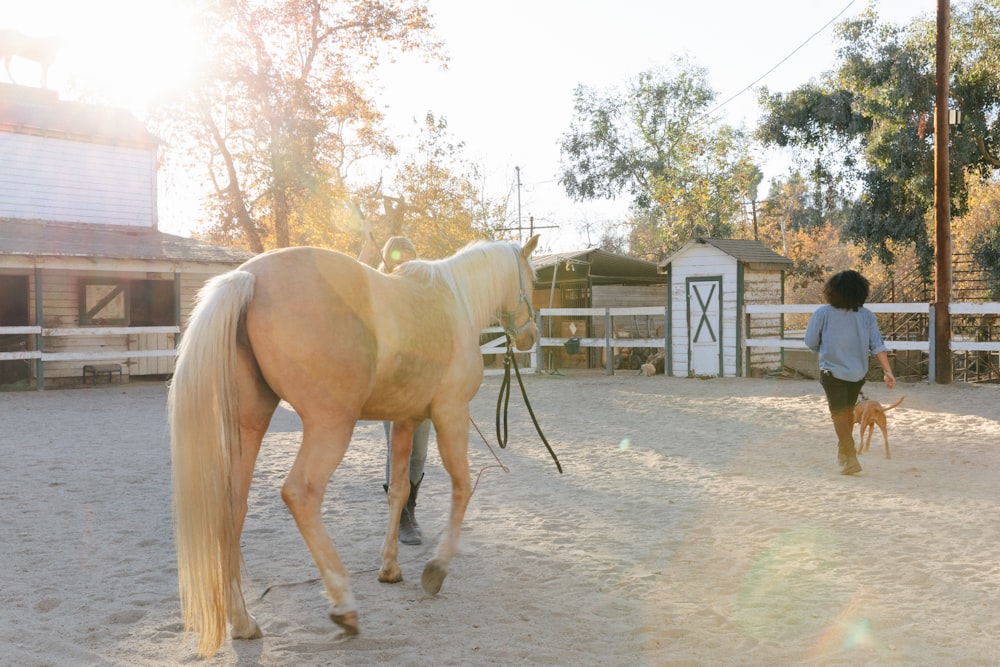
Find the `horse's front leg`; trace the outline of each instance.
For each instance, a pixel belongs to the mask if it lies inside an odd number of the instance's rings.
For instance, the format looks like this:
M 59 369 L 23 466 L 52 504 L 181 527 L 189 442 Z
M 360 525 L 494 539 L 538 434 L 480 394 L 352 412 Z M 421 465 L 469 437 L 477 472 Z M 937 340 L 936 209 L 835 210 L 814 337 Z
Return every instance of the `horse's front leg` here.
M 349 576 L 322 521 L 321 508 L 325 489 L 332 474 L 344 456 L 353 430 L 354 421 L 345 417 L 343 421 L 317 425 L 304 418 L 304 431 L 302 445 L 289 474 L 282 488 L 282 497 L 293 516 L 300 532 L 316 563 L 327 595 L 330 600 L 329 618 L 348 635 L 356 635 L 358 631 L 357 606 L 349 584 Z
M 422 577 L 422 586 L 427 593 L 434 595 L 438 593 L 447 574 L 450 561 L 457 552 L 462 523 L 471 494 L 471 485 L 468 460 L 468 440 L 469 416 L 468 405 L 464 405 L 458 413 L 442 419 L 435 418 L 434 423 L 439 451 L 443 466 L 450 476 L 452 483 L 452 498 L 448 529 L 438 546 L 435 556 L 425 567 Z
M 409 494 L 409 465 L 415 424 L 408 422 L 393 422 L 389 434 L 390 479 L 387 491 L 389 509 L 386 535 L 382 547 L 382 565 L 377 579 L 384 583 L 396 583 L 402 581 L 402 573 L 398 561 L 399 541 L 398 537 L 401 512 Z

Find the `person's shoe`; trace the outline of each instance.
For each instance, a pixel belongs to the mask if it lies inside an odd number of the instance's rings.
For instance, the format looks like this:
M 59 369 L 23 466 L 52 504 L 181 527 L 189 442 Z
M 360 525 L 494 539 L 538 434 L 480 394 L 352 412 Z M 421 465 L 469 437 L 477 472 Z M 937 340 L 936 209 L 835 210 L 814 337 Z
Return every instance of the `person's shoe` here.
M 410 494 L 407 502 L 402 511 L 400 519 L 399 539 L 401 543 L 409 545 L 418 545 L 422 544 L 422 535 L 421 530 L 415 516 L 415 506 L 417 496 L 423 477 L 421 477 L 421 481 L 416 483 L 411 483 Z
M 412 506 L 408 504 L 407 506 L 403 508 L 400 519 L 399 536 L 399 541 L 404 544 L 411 545 L 418 545 L 422 544 L 422 537 L 420 528 L 415 519 L 415 515 L 412 512 Z

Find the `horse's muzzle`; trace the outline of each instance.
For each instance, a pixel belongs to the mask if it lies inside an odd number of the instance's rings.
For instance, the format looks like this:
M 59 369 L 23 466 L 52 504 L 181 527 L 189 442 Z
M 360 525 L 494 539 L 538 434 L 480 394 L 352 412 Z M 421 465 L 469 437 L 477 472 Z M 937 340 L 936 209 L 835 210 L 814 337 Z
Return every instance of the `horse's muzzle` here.
M 538 331 L 535 322 L 531 321 L 514 339 L 514 345 L 517 350 L 523 352 L 528 352 L 533 348 L 538 338 Z

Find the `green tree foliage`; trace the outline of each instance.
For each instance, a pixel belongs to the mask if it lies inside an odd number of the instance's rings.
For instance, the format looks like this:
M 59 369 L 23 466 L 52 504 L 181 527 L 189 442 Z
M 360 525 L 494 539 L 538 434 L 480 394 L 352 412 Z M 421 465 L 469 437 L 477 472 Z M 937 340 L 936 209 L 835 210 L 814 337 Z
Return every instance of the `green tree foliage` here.
M 381 128 L 382 115 L 365 84 L 372 67 L 394 51 L 418 50 L 436 58 L 439 50 L 424 0 L 389 2 L 374 0 L 198 0 L 211 53 L 200 81 L 187 95 L 164 109 L 157 130 L 173 149 L 184 153 L 184 160 L 207 171 L 211 189 L 205 235 L 212 241 L 238 245 L 257 251 L 321 239 L 331 243 L 346 243 L 347 232 L 330 229 L 331 221 L 350 209 L 346 204 L 354 198 L 346 180 L 350 167 L 367 156 L 390 157 L 396 149 Z
M 683 58 L 675 58 L 671 67 L 643 72 L 622 91 L 612 90 L 605 93 L 580 84 L 575 91 L 575 110 L 570 129 L 561 139 L 561 183 L 569 197 L 577 201 L 615 198 L 624 194 L 631 198 L 630 244 L 632 253 L 658 258 L 675 250 L 694 235 L 729 237 L 735 235 L 744 200 L 755 187 L 744 132 L 712 120 L 707 114 L 717 95 L 710 87 L 706 70 Z
M 829 198 L 852 197 L 843 233 L 890 265 L 894 259 L 894 248 L 914 246 L 924 273 L 929 276 L 934 251 L 928 232 L 932 220 L 934 192 L 935 16 L 921 16 L 904 27 L 882 23 L 871 6 L 864 14 L 837 26 L 840 45 L 837 69 L 787 94 L 762 92 L 760 101 L 765 111 L 756 135 L 765 145 L 793 146 L 811 155 L 815 161 L 814 173 Z M 942 102 L 963 111 L 963 125 L 951 128 L 951 215 L 960 216 L 967 208 L 967 175 L 987 175 L 999 165 L 994 149 L 1000 139 L 1000 1 L 974 0 L 964 5 L 952 4 L 951 100 Z

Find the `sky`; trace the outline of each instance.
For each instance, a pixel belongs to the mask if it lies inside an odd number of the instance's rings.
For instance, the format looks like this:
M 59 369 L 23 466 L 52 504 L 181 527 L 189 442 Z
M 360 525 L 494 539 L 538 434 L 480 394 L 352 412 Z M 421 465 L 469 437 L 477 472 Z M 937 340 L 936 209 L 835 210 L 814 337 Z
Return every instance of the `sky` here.
M 390 127 L 402 136 L 414 133 L 414 122 L 429 111 L 447 120 L 451 137 L 465 143 L 467 158 L 482 167 L 489 195 L 511 195 L 511 209 L 525 227 L 533 218 L 545 251 L 570 251 L 596 244 L 603 224 L 623 218 L 629 208 L 627 199 L 576 204 L 567 198 L 557 182 L 560 138 L 570 129 L 574 90 L 580 84 L 601 90 L 621 89 L 642 71 L 667 65 L 680 54 L 705 67 L 722 107 L 715 114 L 730 125 L 752 128 L 758 117 L 755 88 L 766 85 L 773 92 L 787 92 L 836 67 L 835 23 L 863 13 L 869 0 L 835 0 L 821 3 L 798 0 L 701 0 L 505 0 L 501 3 L 464 0 L 427 0 L 449 60 L 447 69 L 406 56 L 380 69 L 381 99 Z M 47 87 L 58 90 L 63 99 L 78 99 L 81 94 L 132 110 L 141 119 L 154 96 L 183 83 L 197 56 L 197 44 L 179 0 L 0 0 L 0 30 L 11 29 L 33 36 L 60 36 L 65 44 L 49 74 Z M 174 189 L 160 195 L 160 230 L 188 235 L 196 223 L 197 209 Z M 873 0 L 881 19 L 904 24 L 917 15 L 935 16 L 937 0 Z M 767 181 L 788 171 L 788 156 L 774 153 L 755 156 Z M 41 70 L 33 63 L 15 60 L 10 68 L 17 83 L 39 86 Z M 0 69 L 0 81 L 10 81 L 7 71 Z

